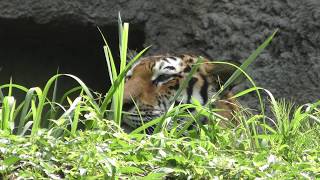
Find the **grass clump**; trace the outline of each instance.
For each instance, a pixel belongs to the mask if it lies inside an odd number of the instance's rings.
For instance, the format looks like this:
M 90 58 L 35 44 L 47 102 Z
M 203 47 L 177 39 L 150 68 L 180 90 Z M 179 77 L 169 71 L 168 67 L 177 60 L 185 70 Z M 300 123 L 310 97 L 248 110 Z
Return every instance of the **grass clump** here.
M 261 104 L 262 112 L 257 114 L 252 114 L 243 108 L 236 116 L 241 122 L 237 127 L 220 128 L 215 111 L 202 105 L 195 100 L 192 104 L 184 104 L 171 108 L 165 115 L 143 125 L 130 133 L 126 133 L 121 129 L 123 86 L 125 74 L 130 68 L 148 48 L 141 51 L 126 65 L 128 34 L 129 24 L 121 22 L 119 17 L 119 28 L 120 69 L 116 70 L 113 56 L 105 38 L 104 50 L 107 62 L 109 75 L 112 86 L 104 96 L 94 93 L 78 78 L 69 74 L 57 74 L 50 79 L 43 89 L 37 87 L 27 88 L 11 82 L 0 87 L 0 179 L 28 178 L 39 179 L 72 179 L 77 178 L 106 179 L 241 179 L 269 178 L 274 179 L 314 179 L 320 177 L 320 142 L 319 138 L 320 132 L 320 101 L 300 106 L 296 106 L 283 100 L 278 100 L 267 90 L 256 86 L 253 81 L 244 71 L 271 41 L 275 34 L 269 37 L 240 67 L 221 89 L 220 93 L 243 73 L 251 82 L 253 87 L 238 93 L 234 98 L 246 95 L 251 92 L 257 92 Z M 77 81 L 79 86 L 67 91 L 59 100 L 56 94 L 58 83 L 58 78 L 67 77 Z M 262 93 L 267 95 L 270 103 L 268 107 L 272 109 L 272 116 L 268 117 L 264 112 Z M 177 129 L 175 119 L 179 116 L 189 117 L 190 121 L 181 129 Z M 25 99 L 21 102 L 16 101 L 13 90 L 25 93 Z M 152 125 L 157 125 L 154 135 L 148 135 L 142 132 Z M 200 123 L 199 116 L 205 116 L 213 122 L 209 125 Z M 194 121 L 198 125 L 187 135 L 182 135 Z M 173 121 L 173 128 L 170 132 L 165 129 L 168 118 Z M 198 114 L 192 114 L 184 111 L 189 108 L 194 108 Z M 53 95 L 50 94 L 52 88 Z
M 37 137 L 24 137 L 6 134 L 1 132 L 1 172 L 4 177 L 45 178 L 107 178 L 114 178 L 119 177 L 123 178 L 138 179 L 150 177 L 154 179 L 161 179 L 165 177 L 170 177 L 175 179 L 200 178 L 212 179 L 217 178 L 252 178 L 256 177 L 281 179 L 289 177 L 293 178 L 318 177 L 320 172 L 319 153 L 319 140 L 313 138 L 319 135 L 319 126 L 301 136 L 294 137 L 296 141 L 285 143 L 271 142 L 262 149 L 250 149 L 250 141 L 240 133 L 241 129 L 233 130 L 228 129 L 217 132 L 217 141 L 213 141 L 205 135 L 200 140 L 188 137 L 180 138 L 172 138 L 162 133 L 146 136 L 142 134 L 130 135 L 122 131 L 114 121 L 101 120 L 97 130 L 78 132 L 77 137 L 55 138 L 46 130 L 39 131 Z M 290 147 L 290 152 L 286 151 L 285 147 Z

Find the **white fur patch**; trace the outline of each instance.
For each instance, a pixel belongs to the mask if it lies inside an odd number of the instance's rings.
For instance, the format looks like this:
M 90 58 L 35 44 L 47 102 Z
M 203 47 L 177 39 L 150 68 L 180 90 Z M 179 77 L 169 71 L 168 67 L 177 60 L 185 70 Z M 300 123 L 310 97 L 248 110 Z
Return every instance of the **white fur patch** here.
M 162 58 L 158 61 L 156 63 L 153 69 L 154 74 L 153 72 L 152 80 L 154 80 L 159 76 L 163 74 L 167 74 L 169 75 L 173 74 L 177 74 L 181 72 L 182 71 L 181 62 L 182 64 L 182 59 L 178 57 L 174 57 L 174 59 L 170 57 L 164 57 L 166 58 Z
M 127 76 L 132 76 L 133 72 L 133 69 L 140 63 L 139 59 L 137 62 L 135 62 L 127 73 L 126 76 L 129 77 Z

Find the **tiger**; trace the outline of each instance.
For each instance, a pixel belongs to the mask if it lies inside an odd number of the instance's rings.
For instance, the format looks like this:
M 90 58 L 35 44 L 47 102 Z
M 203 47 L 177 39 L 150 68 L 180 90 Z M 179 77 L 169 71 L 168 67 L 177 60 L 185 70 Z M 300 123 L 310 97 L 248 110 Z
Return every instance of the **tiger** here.
M 233 73 L 237 68 L 227 64 L 216 64 L 212 63 L 206 58 L 201 57 L 202 61 L 196 71 L 189 80 L 187 87 L 182 90 L 180 96 L 173 102 L 173 97 L 186 79 L 193 66 L 199 60 L 199 56 L 186 54 L 174 55 L 167 54 L 165 55 L 155 55 L 141 58 L 138 62 L 133 65 L 126 75 L 124 87 L 123 106 L 123 111 L 127 112 L 123 118 L 123 122 L 131 128 L 135 129 L 142 125 L 141 118 L 146 123 L 164 114 L 173 103 L 186 104 L 191 104 L 193 97 L 204 106 L 215 93 L 219 90 L 221 86 Z M 218 100 L 214 104 L 215 108 L 224 110 L 216 112 L 226 119 L 233 120 L 234 118 L 233 113 L 237 111 L 238 106 L 236 100 L 230 98 L 233 96 L 230 88 L 219 95 Z M 147 132 L 149 134 L 153 132 L 153 127 L 150 127 Z M 239 65 L 236 61 L 234 64 Z

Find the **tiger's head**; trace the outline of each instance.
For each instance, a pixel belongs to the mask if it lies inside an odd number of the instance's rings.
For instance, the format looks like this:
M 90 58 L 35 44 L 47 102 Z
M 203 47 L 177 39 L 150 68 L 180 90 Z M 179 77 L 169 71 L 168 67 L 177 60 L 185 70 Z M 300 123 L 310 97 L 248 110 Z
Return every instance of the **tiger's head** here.
M 145 123 L 158 117 L 165 113 L 171 105 L 173 98 L 182 84 L 182 82 L 186 80 L 189 72 L 192 70 L 192 66 L 196 63 L 199 58 L 195 56 L 185 55 L 176 56 L 164 55 L 157 56 L 151 56 L 143 58 L 136 63 L 127 74 L 124 90 L 124 111 L 128 112 L 123 121 L 128 125 L 134 128 L 141 126 L 141 117 Z M 205 104 L 220 88 L 220 87 L 232 74 L 237 69 L 232 66 L 224 64 L 216 64 L 210 63 L 206 58 L 193 75 L 186 88 L 181 93 L 179 97 L 176 101 L 180 103 L 190 103 L 192 98 L 196 98 L 201 104 Z M 226 110 L 220 112 L 221 115 L 231 119 L 231 112 L 235 109 L 233 100 L 228 99 L 231 95 L 228 91 L 219 99 L 227 99 L 216 103 L 217 108 Z

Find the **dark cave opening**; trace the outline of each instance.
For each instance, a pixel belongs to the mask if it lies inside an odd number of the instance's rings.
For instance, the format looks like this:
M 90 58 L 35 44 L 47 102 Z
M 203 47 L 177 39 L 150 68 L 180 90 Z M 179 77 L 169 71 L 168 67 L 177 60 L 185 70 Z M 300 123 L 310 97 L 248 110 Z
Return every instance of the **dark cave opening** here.
M 28 88 L 35 87 L 43 87 L 49 78 L 56 74 L 58 68 L 60 73 L 65 73 L 72 74 L 78 77 L 83 81 L 93 90 L 104 94 L 110 85 L 103 49 L 104 42 L 95 24 L 85 24 L 70 22 L 66 20 L 62 21 L 52 22 L 45 24 L 37 24 L 31 19 L 17 20 L 0 19 L 0 85 L 9 83 L 11 76 L 14 83 L 24 86 Z M 139 50 L 143 49 L 144 39 L 144 25 L 138 24 L 130 24 L 129 45 L 129 49 Z M 118 29 L 116 21 L 113 25 L 100 26 L 113 52 L 114 57 L 118 52 Z M 60 79 L 58 89 L 60 93 L 77 85 L 74 80 L 67 78 Z

